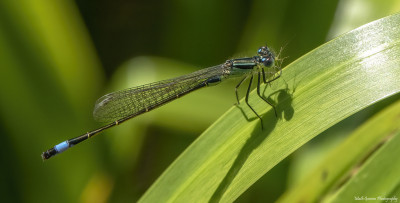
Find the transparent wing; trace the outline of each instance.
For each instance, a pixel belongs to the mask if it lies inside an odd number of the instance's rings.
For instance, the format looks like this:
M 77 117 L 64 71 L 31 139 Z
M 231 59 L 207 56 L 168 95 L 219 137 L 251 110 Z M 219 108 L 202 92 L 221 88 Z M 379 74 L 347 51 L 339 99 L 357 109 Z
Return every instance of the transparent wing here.
M 221 77 L 224 72 L 224 66 L 222 65 L 215 66 L 197 71 L 190 74 L 171 79 L 161 81 L 135 87 L 107 94 L 98 99 L 95 105 L 93 116 L 96 121 L 105 122 L 117 121 L 118 120 L 126 117 L 143 113 L 149 110 L 153 109 L 188 93 L 201 87 L 205 86 L 205 81 L 210 78 Z

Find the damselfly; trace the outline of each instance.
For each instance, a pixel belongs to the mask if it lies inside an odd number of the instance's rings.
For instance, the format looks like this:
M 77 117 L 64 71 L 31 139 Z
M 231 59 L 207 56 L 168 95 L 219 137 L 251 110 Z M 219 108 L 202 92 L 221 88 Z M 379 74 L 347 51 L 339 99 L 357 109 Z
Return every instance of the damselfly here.
M 48 159 L 89 138 L 107 129 L 122 123 L 132 118 L 149 111 L 200 88 L 215 85 L 227 79 L 232 78 L 242 77 L 235 89 L 236 98 L 239 105 L 238 87 L 247 79 L 250 79 L 245 99 L 247 105 L 261 121 L 261 127 L 263 128 L 262 118 L 257 113 L 248 102 L 249 94 L 253 80 L 254 75 L 257 74 L 257 95 L 272 107 L 276 117 L 277 115 L 275 107 L 265 98 L 260 95 L 260 86 L 261 76 L 264 83 L 269 83 L 280 77 L 282 71 L 275 63 L 275 55 L 271 52 L 267 46 L 259 47 L 257 56 L 227 60 L 225 63 L 197 71 L 190 74 L 171 79 L 165 80 L 131 88 L 107 94 L 97 100 L 93 113 L 95 120 L 103 122 L 112 122 L 107 125 L 77 137 L 65 141 L 42 153 L 42 159 Z

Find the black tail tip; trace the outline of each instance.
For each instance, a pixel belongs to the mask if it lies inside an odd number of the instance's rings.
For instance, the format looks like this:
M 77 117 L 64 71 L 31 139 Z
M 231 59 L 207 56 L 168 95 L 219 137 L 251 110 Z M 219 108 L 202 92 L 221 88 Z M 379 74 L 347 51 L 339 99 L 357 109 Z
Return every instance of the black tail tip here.
M 43 161 L 48 159 L 55 155 L 56 155 L 57 151 L 53 148 L 51 149 L 50 149 L 42 153 L 41 156 Z

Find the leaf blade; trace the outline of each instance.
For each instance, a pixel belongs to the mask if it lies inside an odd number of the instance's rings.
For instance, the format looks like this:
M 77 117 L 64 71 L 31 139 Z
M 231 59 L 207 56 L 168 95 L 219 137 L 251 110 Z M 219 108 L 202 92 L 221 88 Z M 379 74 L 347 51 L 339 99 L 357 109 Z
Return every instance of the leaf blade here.
M 399 44 L 400 28 L 400 15 L 396 14 L 368 24 L 327 43 L 300 58 L 285 68 L 283 73 L 283 77 L 287 84 L 279 83 L 280 90 L 275 91 L 267 89 L 264 95 L 273 95 L 277 100 L 277 108 L 282 119 L 278 121 L 269 107 L 265 108 L 266 104 L 257 97 L 254 91 L 251 93 L 250 102 L 256 111 L 263 114 L 265 131 L 261 131 L 259 122 L 245 106 L 233 107 L 204 132 L 164 173 L 142 197 L 141 202 L 154 201 L 187 201 L 195 199 L 199 201 L 233 201 L 264 174 L 291 153 L 326 129 L 347 117 L 376 102 L 399 92 L 400 82 L 395 78 L 400 78 L 400 48 Z M 251 117 L 248 122 L 243 115 L 242 111 Z

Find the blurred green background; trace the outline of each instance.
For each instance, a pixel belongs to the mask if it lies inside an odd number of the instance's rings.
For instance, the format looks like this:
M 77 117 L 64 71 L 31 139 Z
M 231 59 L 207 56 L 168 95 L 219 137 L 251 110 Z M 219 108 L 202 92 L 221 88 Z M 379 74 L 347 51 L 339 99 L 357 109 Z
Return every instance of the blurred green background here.
M 266 44 L 286 58 L 283 65 L 287 64 L 330 39 L 364 24 L 396 12 L 400 10 L 400 1 L 356 0 L 298 1 L 292 0 L 182 1 L 145 0 L 89 1 L 16 1 L 6 0 L 0 2 L 0 123 L 1 161 L 0 202 L 131 202 L 137 200 L 190 143 L 236 102 L 234 92 L 235 81 L 198 91 L 156 110 L 129 121 L 45 162 L 41 160 L 40 153 L 58 143 L 101 126 L 92 120 L 92 110 L 96 99 L 108 92 L 182 75 L 206 67 L 222 63 L 228 58 L 254 55 L 258 47 Z M 376 112 L 397 98 L 389 98 L 347 119 L 325 132 L 281 163 L 268 173 L 239 198 L 237 202 L 271 202 L 278 198 L 287 188 L 307 173 L 308 168 L 317 163 L 325 153 L 356 127 Z

